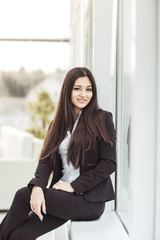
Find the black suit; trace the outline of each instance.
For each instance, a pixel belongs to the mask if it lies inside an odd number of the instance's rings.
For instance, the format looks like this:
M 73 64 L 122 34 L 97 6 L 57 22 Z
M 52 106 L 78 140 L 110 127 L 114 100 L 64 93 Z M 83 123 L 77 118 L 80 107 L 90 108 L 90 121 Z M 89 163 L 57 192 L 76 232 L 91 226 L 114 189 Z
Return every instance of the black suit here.
M 91 220 L 99 218 L 104 211 L 105 201 L 113 200 L 115 198 L 110 176 L 110 174 L 114 172 L 116 168 L 116 136 L 113 124 L 111 113 L 104 111 L 106 128 L 113 143 L 113 147 L 102 139 L 98 141 L 95 148 L 86 152 L 85 157 L 84 165 L 80 164 L 80 176 L 71 183 L 75 193 L 69 193 L 52 189 L 53 184 L 57 182 L 62 177 L 62 162 L 58 153 L 57 155 L 55 168 L 52 170 L 51 159 L 40 160 L 34 178 L 29 182 L 28 186 L 19 190 L 16 194 L 14 200 L 6 218 L 3 221 L 0 227 L 0 240 L 6 240 L 9 235 L 11 234 L 10 240 L 21 239 L 25 240 L 29 239 L 31 240 L 65 223 L 68 219 L 81 221 L 82 220 Z M 44 191 L 47 213 L 44 219 L 43 223 L 41 223 L 37 216 L 33 213 L 28 216 L 28 213 L 31 211 L 30 206 L 30 196 L 33 185 L 40 186 Z M 54 172 L 50 187 L 49 189 L 46 189 L 49 177 L 52 171 Z
M 113 147 L 109 143 L 105 143 L 103 139 L 99 140 L 95 148 L 90 150 L 85 153 L 85 158 L 84 165 L 80 164 L 80 176 L 75 180 L 71 184 L 76 194 L 83 193 L 84 197 L 88 200 L 92 202 L 97 202 L 113 200 L 115 198 L 111 181 L 110 176 L 116 169 L 116 136 L 112 119 L 112 115 L 110 112 L 104 111 L 105 117 L 105 124 L 110 137 L 113 143 Z M 55 169 L 52 169 L 50 163 L 48 159 L 42 160 L 40 161 L 35 174 L 35 178 L 30 181 L 29 185 L 36 185 L 42 187 L 43 191 L 45 189 L 48 183 L 48 179 L 51 172 L 54 171 L 53 178 L 50 187 L 52 187 L 62 176 L 62 162 L 58 153 L 57 155 L 56 164 Z
M 85 158 L 84 165 L 80 164 L 80 176 L 75 180 L 71 184 L 76 194 L 83 193 L 84 197 L 88 200 L 92 202 L 96 202 L 113 200 L 115 198 L 112 185 L 110 178 L 110 174 L 114 172 L 116 168 L 116 136 L 112 119 L 112 115 L 110 112 L 104 111 L 105 117 L 105 124 L 110 137 L 113 143 L 113 147 L 109 143 L 105 143 L 103 139 L 99 140 L 95 148 L 90 150 L 85 153 Z M 43 191 L 45 189 L 48 183 L 48 179 L 51 172 L 54 171 L 52 182 L 50 187 L 59 180 L 62 176 L 62 163 L 59 154 L 57 154 L 56 164 L 55 169 L 52 169 L 50 163 L 48 159 L 42 160 L 40 161 L 35 174 L 35 178 L 30 181 L 29 185 L 36 185 L 42 187 Z

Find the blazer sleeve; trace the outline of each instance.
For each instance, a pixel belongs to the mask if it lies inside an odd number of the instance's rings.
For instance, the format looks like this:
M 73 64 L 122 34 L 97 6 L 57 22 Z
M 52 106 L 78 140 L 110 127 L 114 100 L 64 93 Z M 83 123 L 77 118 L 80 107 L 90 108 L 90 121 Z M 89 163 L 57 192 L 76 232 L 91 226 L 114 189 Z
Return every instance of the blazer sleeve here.
M 36 170 L 34 176 L 35 174 L 35 177 L 31 179 L 29 183 L 28 182 L 28 187 L 38 186 L 42 188 L 43 191 L 46 187 L 48 183 L 49 177 L 53 169 L 52 170 L 51 158 L 46 158 L 42 160 L 39 160 L 39 162 Z M 50 127 L 52 122 L 51 122 L 48 128 L 48 131 Z
M 42 190 L 46 190 L 45 189 L 47 186 L 49 177 L 52 171 L 52 167 L 50 158 L 45 158 L 47 159 L 39 160 L 39 162 L 35 173 L 35 177 L 31 179 L 32 180 L 28 183 L 28 187 L 38 186 L 42 188 Z
M 112 146 L 108 143 L 104 142 L 104 140 L 100 139 L 98 143 L 99 157 L 99 161 L 97 165 L 93 168 L 83 173 L 70 184 L 73 188 L 76 194 L 80 194 L 90 190 L 106 179 L 108 177 L 116 170 L 116 131 L 115 131 L 111 113 L 105 112 L 105 124 L 111 140 L 112 140 L 113 144 Z

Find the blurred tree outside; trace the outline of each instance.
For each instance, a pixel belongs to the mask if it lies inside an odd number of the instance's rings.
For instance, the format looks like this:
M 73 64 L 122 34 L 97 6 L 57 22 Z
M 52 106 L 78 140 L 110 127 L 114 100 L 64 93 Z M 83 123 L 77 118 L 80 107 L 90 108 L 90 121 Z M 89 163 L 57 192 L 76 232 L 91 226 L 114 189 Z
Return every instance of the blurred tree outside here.
M 0 81 L 1 85 L 7 90 L 5 92 L 0 90 L 1 96 L 2 96 L 6 93 L 4 92 L 8 93 L 9 96 L 20 97 L 25 97 L 31 89 L 39 83 L 46 78 L 46 74 L 41 70 L 38 70 L 30 72 L 26 71 L 24 67 L 22 67 L 18 70 L 20 71 L 7 71 L 9 72 L 1 71 L 0 74 Z
M 38 90 L 35 90 L 36 98 L 36 100 L 28 103 L 28 107 L 31 114 L 32 123 L 32 127 L 27 130 L 27 131 L 31 133 L 36 137 L 41 138 L 39 139 L 44 139 L 46 135 L 49 123 L 51 122 L 51 116 L 53 113 L 55 109 L 55 104 L 52 100 L 50 95 L 46 90 L 42 89 Z

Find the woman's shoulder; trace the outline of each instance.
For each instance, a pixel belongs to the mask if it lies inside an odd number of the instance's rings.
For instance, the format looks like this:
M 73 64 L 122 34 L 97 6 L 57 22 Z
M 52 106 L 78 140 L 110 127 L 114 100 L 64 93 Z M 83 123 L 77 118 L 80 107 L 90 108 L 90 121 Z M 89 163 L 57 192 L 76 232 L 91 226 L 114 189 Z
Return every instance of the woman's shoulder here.
M 112 113 L 109 111 L 101 109 L 98 109 L 99 121 L 99 126 L 100 124 L 105 131 L 106 129 L 106 132 L 109 137 L 112 141 L 115 141 L 116 135 L 116 133 L 113 121 Z
M 113 116 L 111 112 L 106 110 L 101 109 L 97 109 L 99 110 L 97 111 L 105 116 L 105 119 L 113 119 Z
M 111 112 L 106 110 L 101 109 L 102 115 L 103 113 L 106 128 L 108 132 L 112 134 L 113 131 L 114 133 L 115 129 L 115 128 L 113 120 L 113 116 Z

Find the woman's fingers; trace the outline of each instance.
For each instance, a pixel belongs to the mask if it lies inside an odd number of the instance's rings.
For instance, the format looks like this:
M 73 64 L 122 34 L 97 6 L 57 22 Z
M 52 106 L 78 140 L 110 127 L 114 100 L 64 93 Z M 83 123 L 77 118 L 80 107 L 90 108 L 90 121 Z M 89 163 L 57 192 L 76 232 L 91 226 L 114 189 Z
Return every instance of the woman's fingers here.
M 57 189 L 55 190 L 60 190 L 72 193 L 74 192 L 74 190 L 70 184 L 70 183 L 65 182 L 61 180 L 58 181 L 58 182 L 54 184 L 52 188 Z
M 63 181 L 59 180 L 58 182 L 54 184 L 52 188 L 56 189 L 57 190 L 62 190 L 62 186 L 61 182 Z
M 43 200 L 42 203 L 42 210 L 45 215 L 46 213 L 46 209 L 45 200 Z
M 40 218 L 41 222 L 43 219 L 43 215 L 41 213 L 41 203 L 36 203 L 32 204 L 32 208 L 31 206 L 32 211 L 34 211 L 36 215 Z
M 35 212 L 41 221 L 43 221 L 43 215 L 41 213 L 41 204 L 38 204 L 36 207 L 36 208 Z

